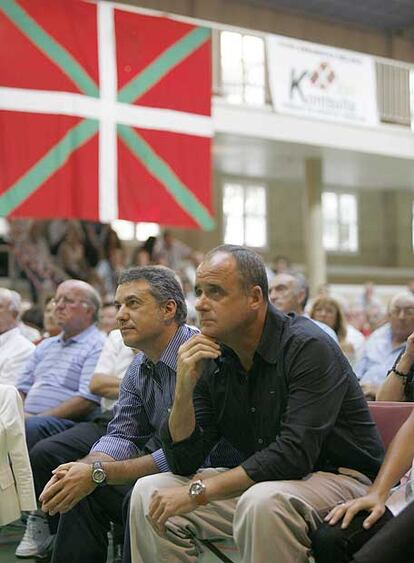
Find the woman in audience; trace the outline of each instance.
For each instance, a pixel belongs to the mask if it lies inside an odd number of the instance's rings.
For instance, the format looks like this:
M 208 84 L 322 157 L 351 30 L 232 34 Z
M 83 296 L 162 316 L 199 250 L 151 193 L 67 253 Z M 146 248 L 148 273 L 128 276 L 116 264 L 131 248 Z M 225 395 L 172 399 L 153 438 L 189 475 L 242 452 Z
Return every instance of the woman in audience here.
M 310 318 L 324 323 L 334 330 L 338 338 L 339 344 L 343 352 L 346 356 L 351 364 L 354 365 L 357 359 L 359 351 L 364 342 L 364 338 L 362 334 L 354 328 L 347 325 L 344 312 L 339 302 L 334 298 L 327 296 L 321 296 L 316 299 L 312 305 L 310 313 Z

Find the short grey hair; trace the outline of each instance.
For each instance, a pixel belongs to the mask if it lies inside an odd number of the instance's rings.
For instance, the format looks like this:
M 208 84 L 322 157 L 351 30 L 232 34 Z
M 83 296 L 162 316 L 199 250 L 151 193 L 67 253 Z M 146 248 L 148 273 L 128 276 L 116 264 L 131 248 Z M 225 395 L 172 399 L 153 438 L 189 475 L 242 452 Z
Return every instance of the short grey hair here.
M 173 320 L 180 326 L 186 322 L 187 316 L 187 308 L 182 288 L 180 283 L 174 271 L 164 266 L 141 266 L 127 269 L 120 274 L 118 281 L 119 285 L 136 281 L 143 280 L 147 282 L 149 286 L 149 291 L 156 301 L 161 305 L 165 304 L 168 300 L 173 300 L 176 305 L 176 312 Z
M 301 291 L 305 292 L 304 293 L 304 300 L 302 304 L 302 305 L 304 309 L 306 305 L 308 300 L 310 291 L 309 287 L 309 283 L 304 275 L 298 272 L 293 272 L 295 273 L 289 273 L 295 281 L 295 293 L 299 293 Z
M 13 290 L 6 288 L 0 288 L 0 298 L 6 298 L 9 302 L 9 310 L 14 313 L 18 316 L 21 312 L 22 302 L 21 297 L 19 293 Z
M 262 291 L 264 301 L 267 302 L 269 298 L 268 293 L 269 293 L 268 280 L 265 265 L 261 256 L 252 250 L 243 246 L 227 244 L 223 244 L 213 249 L 207 253 L 202 262 L 204 262 L 212 258 L 215 254 L 222 253 L 228 254 L 234 258 L 239 276 L 239 280 L 243 291 L 248 292 L 253 286 L 259 286 Z
M 95 322 L 98 321 L 99 313 L 100 310 L 102 306 L 102 303 L 101 298 L 98 292 L 94 287 L 89 284 L 89 290 L 87 290 L 87 299 L 88 301 L 92 306 L 94 308 L 93 317 L 92 317 Z

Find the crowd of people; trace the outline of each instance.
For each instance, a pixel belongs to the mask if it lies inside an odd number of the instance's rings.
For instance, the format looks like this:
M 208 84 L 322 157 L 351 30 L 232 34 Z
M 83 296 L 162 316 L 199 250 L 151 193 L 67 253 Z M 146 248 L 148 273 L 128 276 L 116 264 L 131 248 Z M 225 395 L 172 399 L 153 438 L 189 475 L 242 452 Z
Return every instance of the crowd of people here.
M 223 245 L 202 256 L 167 233 L 139 247 L 127 265 L 125 249 L 113 229 L 75 222 L 48 224 L 48 235 L 31 225 L 27 236 L 21 223 L 13 221 L 9 242 L 37 298 L 37 334 L 31 333 L 35 313 L 23 315 L 20 295 L 15 290 L 0 289 L 0 383 L 16 386 L 23 402 L 26 438 L 38 507 L 27 515 L 25 533 L 15 553 L 22 558 L 36 557 L 56 563 L 103 563 L 107 560 L 108 531 L 112 530 L 120 562 L 195 562 L 205 539 L 234 539 L 244 563 L 278 561 L 305 563 L 313 551 L 318 563 L 407 561 L 369 544 L 388 533 L 398 545 L 399 518 L 413 522 L 404 512 L 396 518 L 383 507 L 390 489 L 406 472 L 413 453 L 414 418 L 408 420 L 379 473 L 385 452 L 365 399 L 413 401 L 414 371 L 414 294 L 408 289 L 393 296 L 382 319 L 372 285 L 367 284 L 363 298 L 348 306 L 325 287 L 310 300 L 307 278 L 291 269 L 283 256 L 267 267 L 259 255 L 241 246 Z M 382 522 L 367 532 L 366 517 L 355 521 L 361 541 L 353 543 L 339 521 L 345 514 L 345 525 L 361 509 L 375 512 Z M 194 280 L 182 275 L 190 263 L 194 268 Z M 39 255 L 33 249 L 41 239 L 43 251 Z

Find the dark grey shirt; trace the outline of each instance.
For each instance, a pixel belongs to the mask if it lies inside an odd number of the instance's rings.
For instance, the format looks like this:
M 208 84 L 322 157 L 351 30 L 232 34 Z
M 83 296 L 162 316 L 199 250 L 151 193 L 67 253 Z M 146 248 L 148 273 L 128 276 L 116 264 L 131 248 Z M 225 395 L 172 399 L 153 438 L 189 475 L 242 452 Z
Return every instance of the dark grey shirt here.
M 175 473 L 189 475 L 196 470 L 216 442 L 223 436 L 243 455 L 242 466 L 253 481 L 257 482 L 269 480 L 299 479 L 316 470 L 336 471 L 341 467 L 355 469 L 374 479 L 383 458 L 383 446 L 357 379 L 351 367 L 336 343 L 310 320 L 302 316 L 284 315 L 269 305 L 261 340 L 255 353 L 251 369 L 246 373 L 234 352 L 225 346 L 219 360 L 208 361 L 193 395 L 197 424 L 192 436 L 181 442 L 173 444 L 166 421 L 161 432 L 164 450 L 170 467 Z

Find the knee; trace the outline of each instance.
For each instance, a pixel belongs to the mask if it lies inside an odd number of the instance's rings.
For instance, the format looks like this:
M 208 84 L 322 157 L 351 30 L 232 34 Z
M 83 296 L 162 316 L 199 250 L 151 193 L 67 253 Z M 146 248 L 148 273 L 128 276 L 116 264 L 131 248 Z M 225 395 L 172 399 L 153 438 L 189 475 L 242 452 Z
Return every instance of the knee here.
M 343 529 L 339 525 L 335 526 L 331 526 L 327 524 L 322 524 L 316 531 L 312 533 L 310 537 L 312 544 L 312 550 L 318 563 L 322 563 L 325 561 L 334 561 L 333 557 L 337 558 L 338 562 L 343 560 L 339 555 L 345 548 L 347 542 L 346 539 L 346 535 Z
M 248 489 L 240 498 L 236 508 L 236 517 L 240 515 L 249 516 L 250 514 L 256 516 L 264 516 L 269 514 L 270 512 L 274 515 L 285 512 L 286 506 L 292 502 L 292 495 L 282 489 L 274 491 L 274 487 L 271 494 L 266 483 L 260 484 L 260 483 Z
M 136 513 L 142 512 L 147 515 L 152 494 L 158 487 L 159 479 L 158 475 L 152 475 L 148 476 L 145 476 L 137 480 L 132 491 L 130 498 L 130 513 Z

